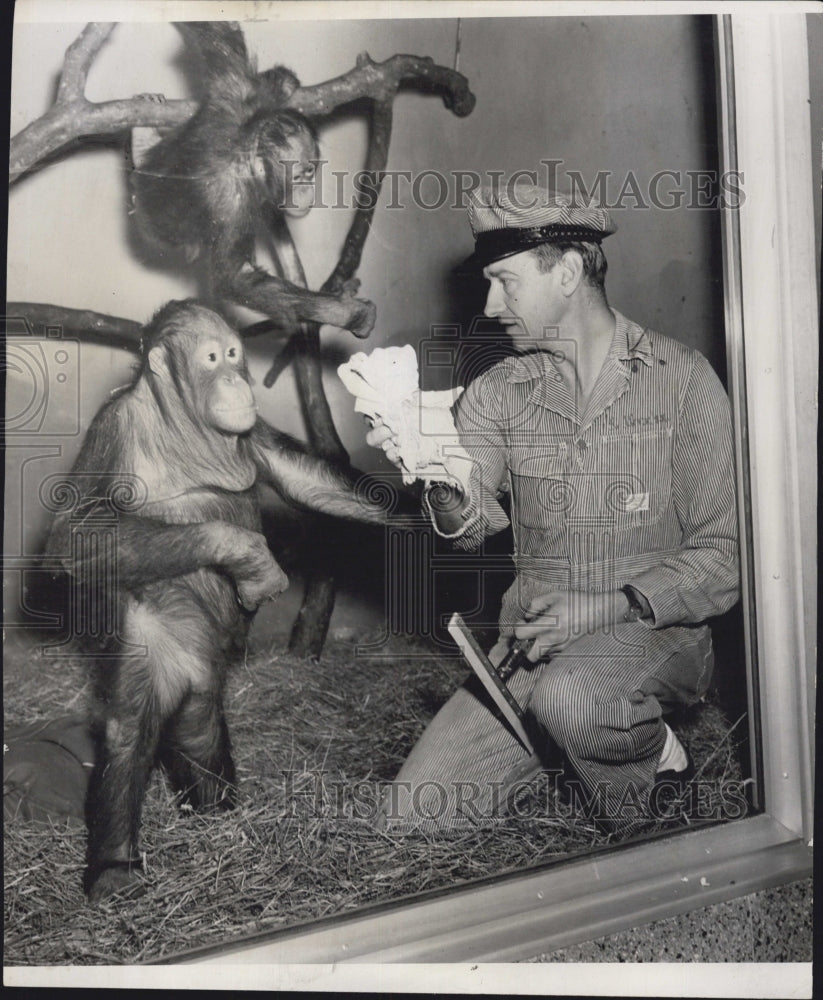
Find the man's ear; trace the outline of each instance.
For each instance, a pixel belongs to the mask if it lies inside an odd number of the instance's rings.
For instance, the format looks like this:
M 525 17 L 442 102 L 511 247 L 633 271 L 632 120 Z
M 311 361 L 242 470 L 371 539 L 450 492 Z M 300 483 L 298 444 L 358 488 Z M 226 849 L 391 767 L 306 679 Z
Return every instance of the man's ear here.
M 168 373 L 165 350 L 163 347 L 158 345 L 149 350 L 148 363 L 151 372 L 159 377 L 165 377 Z
M 573 293 L 581 283 L 583 276 L 583 262 L 582 255 L 576 250 L 568 250 L 563 253 L 560 261 L 561 271 L 561 289 L 564 295 L 569 296 Z

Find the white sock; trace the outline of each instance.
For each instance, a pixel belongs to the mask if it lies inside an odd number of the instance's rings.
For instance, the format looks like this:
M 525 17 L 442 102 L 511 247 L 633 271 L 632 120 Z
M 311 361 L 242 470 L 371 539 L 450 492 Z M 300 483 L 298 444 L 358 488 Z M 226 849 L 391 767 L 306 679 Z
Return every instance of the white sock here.
M 688 765 L 688 758 L 684 747 L 669 725 L 664 722 L 666 733 L 666 740 L 657 770 L 658 773 L 671 770 L 678 772 L 684 770 Z

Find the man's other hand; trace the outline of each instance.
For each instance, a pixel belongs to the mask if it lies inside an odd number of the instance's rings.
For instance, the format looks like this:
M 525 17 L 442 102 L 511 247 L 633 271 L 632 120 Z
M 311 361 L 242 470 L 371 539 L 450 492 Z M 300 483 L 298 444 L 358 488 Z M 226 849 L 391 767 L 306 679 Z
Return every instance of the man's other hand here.
M 516 639 L 536 639 L 528 654 L 529 661 L 534 662 L 565 649 L 570 643 L 586 634 L 593 634 L 622 619 L 628 608 L 628 601 L 623 591 L 611 591 L 604 593 L 591 593 L 583 591 L 571 590 L 548 592 L 533 599 L 526 610 L 522 621 L 515 626 Z

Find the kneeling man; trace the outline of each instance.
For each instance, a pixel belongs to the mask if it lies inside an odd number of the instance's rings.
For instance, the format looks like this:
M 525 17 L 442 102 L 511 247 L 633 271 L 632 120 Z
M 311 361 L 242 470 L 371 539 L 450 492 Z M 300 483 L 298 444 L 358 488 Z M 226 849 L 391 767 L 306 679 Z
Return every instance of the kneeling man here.
M 477 378 L 458 401 L 455 415 L 460 441 L 473 460 L 470 489 L 426 488 L 423 502 L 438 532 L 466 550 L 509 524 L 498 498 L 509 492 L 516 578 L 502 600 L 499 640 L 489 655 L 497 663 L 516 640 L 532 639 L 529 668 L 517 670 L 508 685 L 532 721 L 539 753 L 530 755 L 493 713 L 471 684 L 459 690 L 435 717 L 402 767 L 386 803 L 389 824 L 447 827 L 490 820 L 505 804 L 508 793 L 543 766 L 549 746 L 559 747 L 606 828 L 627 832 L 647 810 L 656 785 L 687 780 L 693 771 L 689 755 L 662 717 L 677 706 L 695 702 L 708 690 L 714 664 L 708 619 L 729 610 L 738 599 L 738 554 L 732 434 L 728 399 L 714 371 L 699 352 L 629 320 L 608 305 L 604 285 L 606 263 L 600 241 L 615 230 L 604 208 L 576 206 L 568 199 L 528 184 L 473 191 L 468 212 L 477 247 L 464 266 L 480 269 L 490 284 L 484 313 L 503 325 L 517 352 Z M 366 439 L 397 463 L 400 445 L 393 430 L 378 423 Z

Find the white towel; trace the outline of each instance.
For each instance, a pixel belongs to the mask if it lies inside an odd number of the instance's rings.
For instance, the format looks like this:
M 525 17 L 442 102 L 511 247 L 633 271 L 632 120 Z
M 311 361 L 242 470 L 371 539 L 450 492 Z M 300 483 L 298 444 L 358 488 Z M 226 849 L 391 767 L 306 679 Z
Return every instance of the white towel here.
M 355 396 L 355 411 L 380 420 L 391 430 L 398 441 L 404 483 L 409 484 L 415 480 L 456 482 L 468 496 L 472 461 L 460 443 L 454 423 L 451 408 L 462 392 L 462 387 L 439 391 L 420 391 L 416 351 L 410 344 L 402 347 L 377 348 L 368 355 L 359 351 L 338 368 L 338 374 L 348 391 Z

